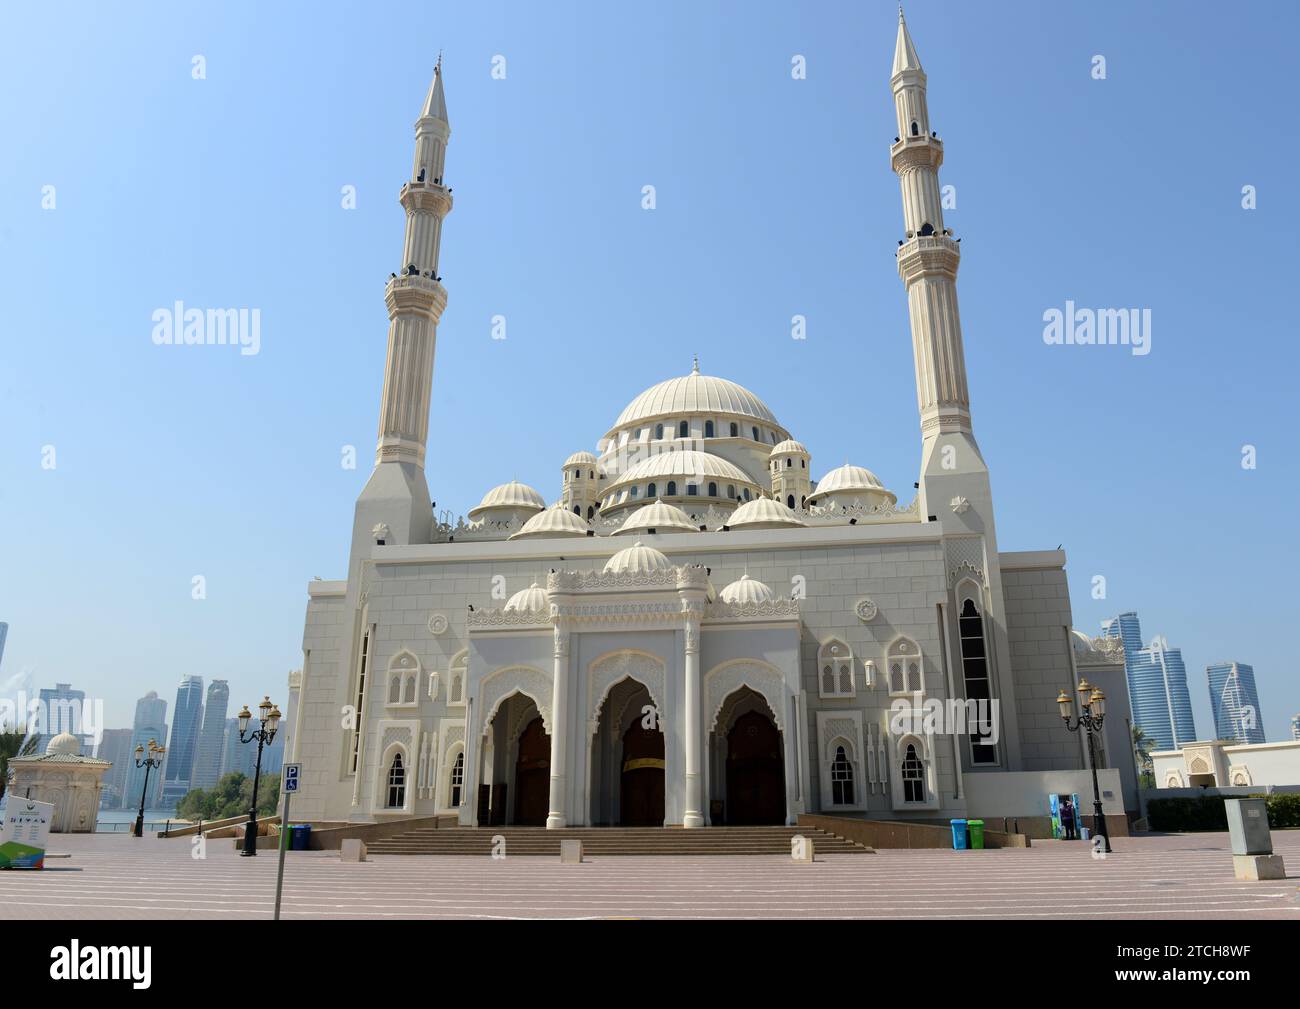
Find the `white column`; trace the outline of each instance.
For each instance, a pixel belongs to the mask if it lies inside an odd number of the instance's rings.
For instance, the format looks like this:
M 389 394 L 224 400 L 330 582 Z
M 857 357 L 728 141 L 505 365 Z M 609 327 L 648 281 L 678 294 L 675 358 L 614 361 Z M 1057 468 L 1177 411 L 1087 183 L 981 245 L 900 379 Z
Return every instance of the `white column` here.
M 546 824 L 547 830 L 566 827 L 566 757 L 568 745 L 568 732 L 569 630 L 564 624 L 557 623 L 554 629 L 554 672 L 552 701 L 549 811 Z
M 688 611 L 686 616 L 685 639 L 685 690 L 684 705 L 685 737 L 685 779 L 686 789 L 683 828 L 704 827 L 701 764 L 701 724 L 700 713 L 701 691 L 699 662 L 700 628 L 700 614 Z

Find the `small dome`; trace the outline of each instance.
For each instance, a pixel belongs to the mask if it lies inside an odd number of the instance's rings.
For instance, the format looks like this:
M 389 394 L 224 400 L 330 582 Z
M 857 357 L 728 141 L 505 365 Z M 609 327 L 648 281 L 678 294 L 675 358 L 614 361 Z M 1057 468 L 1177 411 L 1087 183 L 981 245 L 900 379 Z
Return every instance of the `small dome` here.
M 639 539 L 634 545 L 621 550 L 612 556 L 602 570 L 607 574 L 644 574 L 671 570 L 673 566 L 668 557 L 656 549 L 644 546 Z
M 807 524 L 796 515 L 794 511 L 782 503 L 769 498 L 758 498 L 742 505 L 733 512 L 726 522 L 730 529 L 765 529 L 803 526 Z
M 593 453 L 586 451 L 579 451 L 567 458 L 563 464 L 565 468 L 576 466 L 595 466 L 598 462 L 597 458 Z
M 808 499 L 810 504 L 820 503 L 823 499 L 832 495 L 843 496 L 861 494 L 887 497 L 891 504 L 896 502 L 896 496 L 885 488 L 876 476 L 871 471 L 859 466 L 846 464 L 827 473 L 817 484 L 815 491 Z
M 590 528 L 587 522 L 561 504 L 557 504 L 530 517 L 518 531 L 510 536 L 509 539 L 577 536 L 585 536 Z
M 750 578 L 746 572 L 740 579 L 729 584 L 722 589 L 720 597 L 724 603 L 736 605 L 771 602 L 777 598 L 771 588 L 764 583 Z
M 802 455 L 810 458 L 810 454 L 806 447 L 801 443 L 792 439 L 787 439 L 775 445 L 769 454 L 769 458 L 776 456 L 791 454 Z
M 690 517 L 681 508 L 656 500 L 637 509 L 629 514 L 615 535 L 622 535 L 640 532 L 670 532 L 674 531 L 691 532 L 697 531 L 697 526 L 690 521 Z
M 81 743 L 77 736 L 65 731 L 53 737 L 47 745 L 45 752 L 49 754 L 57 754 L 80 755 Z
M 517 481 L 513 481 L 496 487 L 489 491 L 475 508 L 470 510 L 469 517 L 473 519 L 482 513 L 495 510 L 519 509 L 540 511 L 546 507 L 544 499 L 536 490 Z
M 510 612 L 547 613 L 549 609 L 549 603 L 546 591 L 534 582 L 531 586 L 512 595 L 505 605 L 504 610 Z

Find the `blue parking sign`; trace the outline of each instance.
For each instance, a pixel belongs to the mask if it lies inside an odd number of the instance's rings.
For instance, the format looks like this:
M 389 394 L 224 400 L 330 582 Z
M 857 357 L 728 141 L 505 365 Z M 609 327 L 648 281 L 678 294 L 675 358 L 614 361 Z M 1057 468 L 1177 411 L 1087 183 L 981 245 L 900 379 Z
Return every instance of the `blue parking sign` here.
M 287 793 L 297 792 L 299 786 L 301 765 L 296 763 L 292 763 L 283 765 L 283 773 L 282 790 Z

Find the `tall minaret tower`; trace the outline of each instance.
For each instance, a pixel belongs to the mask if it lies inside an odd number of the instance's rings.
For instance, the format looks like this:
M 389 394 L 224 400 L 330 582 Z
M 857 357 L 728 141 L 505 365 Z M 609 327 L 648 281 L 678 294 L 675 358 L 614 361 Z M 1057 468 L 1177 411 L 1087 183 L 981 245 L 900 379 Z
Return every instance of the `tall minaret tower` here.
M 423 109 L 415 125 L 415 151 L 410 180 L 402 186 L 398 200 L 407 214 L 401 263 L 384 291 L 390 321 L 380 414 L 375 469 L 358 503 L 356 534 L 368 538 L 380 523 L 387 527 L 386 544 L 428 543 L 433 516 L 424 470 L 437 325 L 448 299 L 437 272 L 443 221 L 452 208 L 451 190 L 444 184 L 444 160 L 450 133 L 439 58 Z

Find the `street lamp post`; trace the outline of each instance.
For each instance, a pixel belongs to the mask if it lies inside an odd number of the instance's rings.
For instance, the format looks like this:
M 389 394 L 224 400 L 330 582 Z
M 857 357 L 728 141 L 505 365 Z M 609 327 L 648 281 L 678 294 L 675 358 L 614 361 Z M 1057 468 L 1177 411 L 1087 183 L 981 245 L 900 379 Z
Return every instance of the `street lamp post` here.
M 1094 828 L 1104 843 L 1103 852 L 1112 852 L 1101 801 L 1097 771 L 1097 749 L 1094 742 L 1094 732 L 1100 734 L 1105 713 L 1106 701 L 1104 691 L 1089 684 L 1086 679 L 1081 679 L 1078 688 L 1081 712 L 1071 725 L 1071 718 L 1074 713 L 1074 703 L 1069 693 L 1062 689 L 1057 700 L 1061 715 L 1069 731 L 1085 731 L 1088 743 L 1089 762 L 1091 767 L 1094 796 Z
M 259 717 L 260 727 L 249 732 L 248 727 L 252 716 L 246 704 L 237 716 L 241 743 L 248 743 L 256 740 L 258 744 L 249 819 L 245 832 L 243 848 L 240 856 L 256 856 L 257 814 L 257 802 L 261 762 L 264 745 L 269 745 L 275 736 L 282 715 L 267 695 L 259 706 Z
M 139 809 L 133 831 L 135 838 L 141 838 L 143 834 L 143 829 L 145 802 L 148 791 L 148 783 L 151 769 L 161 767 L 164 758 L 165 748 L 157 746 L 155 739 L 149 739 L 147 755 L 144 745 L 138 744 L 134 752 L 136 768 L 144 768 L 145 772 L 142 788 Z

